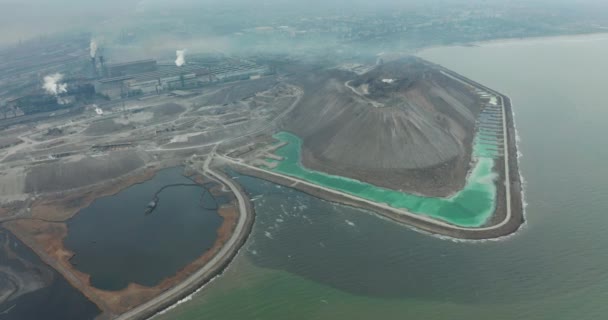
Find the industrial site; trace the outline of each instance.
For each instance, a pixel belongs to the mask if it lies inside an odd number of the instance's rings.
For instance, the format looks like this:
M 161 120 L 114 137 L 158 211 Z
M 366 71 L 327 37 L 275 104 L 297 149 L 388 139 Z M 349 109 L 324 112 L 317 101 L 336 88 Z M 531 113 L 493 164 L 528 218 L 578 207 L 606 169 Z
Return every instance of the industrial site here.
M 151 57 L 118 62 L 88 34 L 68 39 L 38 39 L 0 52 L 0 224 L 97 307 L 99 319 L 144 319 L 180 300 L 222 272 L 246 240 L 255 215 L 247 193 L 225 172 L 234 171 L 293 188 L 323 199 L 368 210 L 407 227 L 460 239 L 486 239 L 509 235 L 523 223 L 521 189 L 510 100 L 506 96 L 440 66 L 410 55 L 321 66 L 305 62 L 240 57 L 219 53 L 199 53 L 180 48 L 166 54 L 164 60 Z M 126 274 L 119 278 L 95 267 L 102 262 L 106 270 L 125 270 L 125 255 L 159 260 L 154 272 Z M 147 248 L 172 239 L 174 246 L 187 247 L 191 238 L 202 233 L 193 227 L 207 228 L 198 243 L 176 256 L 175 250 L 149 252 Z M 16 286 L 0 302 L 9 304 L 28 290 Z M 137 238 L 150 240 L 139 245 Z

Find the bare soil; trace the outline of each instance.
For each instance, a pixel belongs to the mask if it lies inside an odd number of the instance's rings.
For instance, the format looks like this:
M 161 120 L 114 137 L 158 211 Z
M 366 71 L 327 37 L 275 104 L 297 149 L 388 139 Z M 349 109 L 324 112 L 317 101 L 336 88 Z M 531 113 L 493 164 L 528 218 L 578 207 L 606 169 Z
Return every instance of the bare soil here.
M 64 161 L 42 164 L 31 168 L 27 174 L 25 185 L 25 192 L 30 193 L 40 193 L 62 191 L 91 185 L 105 180 L 119 177 L 144 166 L 144 161 L 140 155 L 134 151 L 117 151 L 104 156 L 96 157 L 91 157 L 87 156 L 79 160 L 73 161 Z
M 154 177 L 159 168 L 155 167 L 151 167 L 144 170 L 140 173 L 121 178 L 116 181 L 112 181 L 100 186 L 77 192 L 66 194 L 62 196 L 55 195 L 51 195 L 37 199 L 31 206 L 32 218 L 58 222 L 67 220 L 84 208 L 90 205 L 94 200 L 98 198 L 115 194 L 137 183 L 141 183 Z
M 306 167 L 325 172 L 354 178 L 392 189 L 432 196 L 447 196 L 460 189 L 463 185 L 470 166 L 471 143 L 474 136 L 475 120 L 481 108 L 477 95 L 469 88 L 415 59 L 411 58 L 388 63 L 360 76 L 344 71 L 334 70 L 318 71 L 296 79 L 297 84 L 303 87 L 305 94 L 301 101 L 282 124 L 281 129 L 294 133 L 303 139 L 303 163 Z M 388 83 L 382 81 L 388 79 L 394 82 Z

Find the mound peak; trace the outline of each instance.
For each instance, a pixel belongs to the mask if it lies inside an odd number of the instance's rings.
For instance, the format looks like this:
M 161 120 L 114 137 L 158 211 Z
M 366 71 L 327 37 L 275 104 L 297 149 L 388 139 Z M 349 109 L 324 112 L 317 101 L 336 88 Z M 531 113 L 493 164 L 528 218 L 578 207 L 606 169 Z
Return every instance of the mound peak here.
M 467 87 L 444 74 L 434 67 L 417 58 L 409 58 L 384 64 L 362 75 L 336 70 L 324 70 L 299 80 L 305 91 L 305 95 L 283 125 L 283 129 L 295 133 L 303 139 L 303 164 L 313 169 L 366 181 L 384 187 L 435 196 L 450 194 L 463 186 L 470 163 L 471 146 L 474 133 L 475 120 L 480 106 L 477 96 Z

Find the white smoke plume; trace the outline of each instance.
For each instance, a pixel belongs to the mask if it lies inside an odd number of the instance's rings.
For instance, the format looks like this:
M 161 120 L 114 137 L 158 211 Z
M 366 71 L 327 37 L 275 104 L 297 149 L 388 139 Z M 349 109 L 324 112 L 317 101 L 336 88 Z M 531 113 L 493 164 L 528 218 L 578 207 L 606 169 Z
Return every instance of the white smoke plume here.
M 177 58 L 176 58 L 175 62 L 176 66 L 180 67 L 184 65 L 185 63 L 185 53 L 186 53 L 185 49 L 183 50 L 177 50 L 176 53 Z
M 93 39 L 91 39 L 90 44 L 90 56 L 91 58 L 95 58 L 98 47 L 97 42 Z
M 69 99 L 60 97 L 57 97 L 57 103 L 61 105 L 64 105 L 69 103 L 70 102 Z
M 49 75 L 44 77 L 43 89 L 48 93 L 52 95 L 56 96 L 62 93 L 66 93 L 67 91 L 67 84 L 65 83 L 61 83 L 59 82 L 63 79 L 63 75 L 59 73 L 54 73 L 56 74 Z

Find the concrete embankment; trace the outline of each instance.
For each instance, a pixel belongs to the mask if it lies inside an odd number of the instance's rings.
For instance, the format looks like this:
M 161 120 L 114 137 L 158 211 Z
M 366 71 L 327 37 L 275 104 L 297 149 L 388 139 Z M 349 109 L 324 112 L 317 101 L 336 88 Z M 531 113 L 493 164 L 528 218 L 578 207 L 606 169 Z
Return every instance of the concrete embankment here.
M 510 99 L 506 96 L 452 72 L 446 69 L 444 70 L 453 76 L 471 85 L 495 94 L 501 98 L 504 105 L 508 153 L 501 157 L 501 161 L 497 161 L 496 170 L 499 176 L 498 181 L 508 181 L 505 183 L 497 182 L 497 202 L 494 215 L 487 224 L 479 228 L 470 228 L 460 227 L 421 215 L 414 214 L 390 207 L 385 204 L 376 203 L 347 194 L 310 183 L 293 177 L 271 172 L 238 162 L 228 158 L 223 158 L 230 167 L 243 174 L 253 176 L 302 191 L 316 197 L 343 204 L 366 209 L 373 211 L 393 221 L 429 232 L 455 238 L 476 240 L 497 238 L 505 236 L 517 231 L 524 221 L 521 191 L 521 184 L 518 165 L 516 139 Z M 504 156 L 508 157 L 505 162 Z
M 480 231 L 452 226 L 440 222 L 430 221 L 432 219 L 424 219 L 423 215 L 416 218 L 414 214 L 406 215 L 398 209 L 389 208 L 385 205 L 372 203 L 366 200 L 354 197 L 349 197 L 336 192 L 332 192 L 297 179 L 257 169 L 234 162 L 225 162 L 229 167 L 242 174 L 255 177 L 301 191 L 315 197 L 340 204 L 369 210 L 395 222 L 429 232 L 435 234 L 445 235 L 450 237 L 462 239 L 486 239 L 495 238 L 510 234 L 518 228 L 519 224 L 514 227 L 507 228 L 503 227 L 496 229 Z
M 496 91 L 446 68 L 439 65 L 428 62 L 427 63 L 471 85 L 486 91 L 491 92 L 501 97 L 504 105 L 507 131 L 506 143 L 509 147 L 509 151 L 507 155 L 509 170 L 508 185 L 510 189 L 510 215 L 509 220 L 502 228 L 505 230 L 512 230 L 510 233 L 516 232 L 525 221 L 523 202 L 523 189 L 519 167 L 517 139 L 516 127 L 514 121 L 514 113 L 511 100 L 508 96 Z M 502 219 L 507 214 L 498 207 L 496 217 L 492 220 L 496 222 L 498 218 Z M 505 202 L 504 195 L 504 190 L 506 186 L 501 185 L 499 191 L 499 196 L 502 196 L 502 202 Z M 504 178 L 504 171 L 501 170 L 501 178 Z
M 235 194 L 239 208 L 239 219 L 232 235 L 217 255 L 212 258 L 205 266 L 192 275 L 187 279 L 174 287 L 144 304 L 140 305 L 116 318 L 122 320 L 133 320 L 146 319 L 171 306 L 180 300 L 191 294 L 206 284 L 216 276 L 220 275 L 236 255 L 241 247 L 246 241 L 251 231 L 254 220 L 254 210 L 251 202 L 243 189 L 224 174 L 218 171 L 208 169 L 207 172 L 210 177 L 225 185 Z

